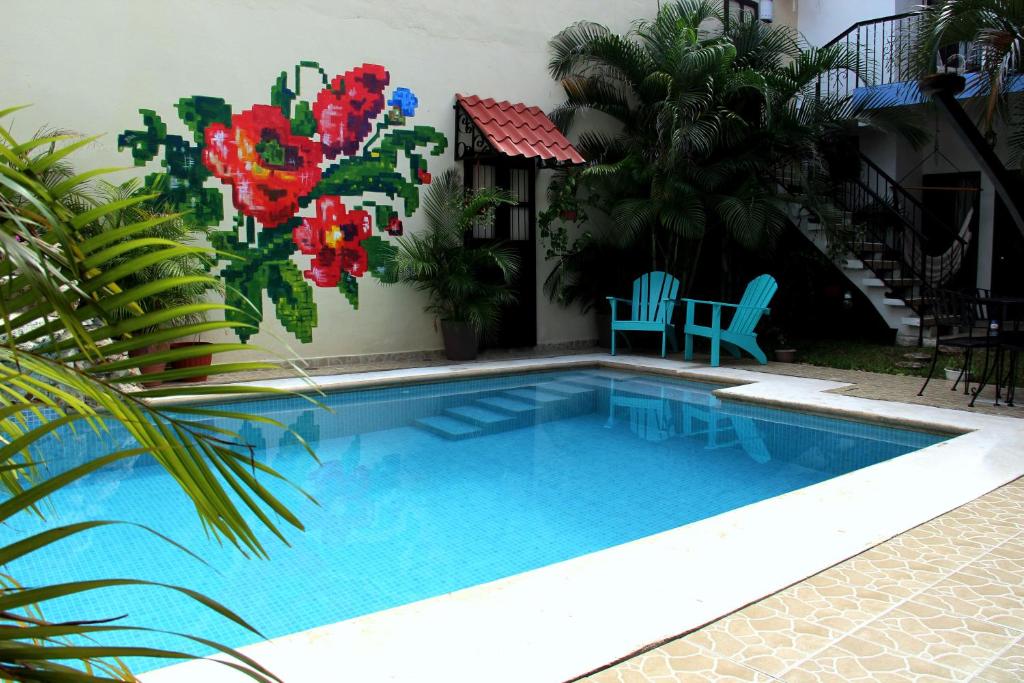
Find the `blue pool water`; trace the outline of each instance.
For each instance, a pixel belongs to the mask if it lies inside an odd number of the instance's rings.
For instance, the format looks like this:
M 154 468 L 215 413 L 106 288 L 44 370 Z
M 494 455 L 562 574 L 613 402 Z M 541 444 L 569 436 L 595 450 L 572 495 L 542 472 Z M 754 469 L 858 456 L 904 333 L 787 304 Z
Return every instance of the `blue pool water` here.
M 190 586 L 226 604 L 270 637 L 331 623 L 500 578 L 617 545 L 803 487 L 942 441 L 941 436 L 721 401 L 712 396 L 715 386 L 602 370 L 580 370 L 335 393 L 324 401 L 333 411 L 320 410 L 296 398 L 247 402 L 231 407 L 270 415 L 292 427 L 313 445 L 321 461 L 317 464 L 288 434 L 274 428 L 247 426 L 242 432 L 259 457 L 317 499 L 319 507 L 286 486 L 265 481 L 305 523 L 306 532 L 288 531 L 291 549 L 264 534 L 271 561 L 251 560 L 208 539 L 186 498 L 147 456 L 101 471 L 57 494 L 47 525 L 89 519 L 143 521 L 208 559 L 212 570 L 142 532 L 118 528 L 95 530 L 8 566 L 9 573 L 30 582 L 129 577 Z M 112 589 L 45 604 L 48 619 L 100 619 L 127 614 L 131 624 L 197 633 L 236 647 L 258 638 L 185 598 L 155 589 Z M 109 443 L 81 435 L 51 443 L 45 457 L 55 471 L 123 445 L 116 434 Z M 39 530 L 44 523 L 24 515 L 0 530 L 2 542 Z M 180 647 L 181 642 L 151 633 L 118 637 L 131 644 Z

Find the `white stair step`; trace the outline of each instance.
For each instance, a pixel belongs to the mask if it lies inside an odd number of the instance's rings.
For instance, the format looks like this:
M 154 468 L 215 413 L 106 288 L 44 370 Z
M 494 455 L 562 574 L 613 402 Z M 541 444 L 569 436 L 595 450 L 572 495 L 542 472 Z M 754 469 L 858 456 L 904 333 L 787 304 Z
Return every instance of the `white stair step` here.
M 577 376 L 584 377 L 599 378 L 607 381 L 611 379 L 620 380 L 635 376 L 636 375 L 625 374 L 620 371 L 614 370 L 603 370 L 597 369 L 595 370 L 588 370 L 579 372 Z
M 611 382 L 607 379 L 600 378 L 583 375 L 574 376 L 565 379 L 563 383 L 577 385 L 583 387 L 597 389 L 607 389 L 611 386 Z
M 904 325 L 912 327 L 916 327 L 920 326 L 920 317 L 903 317 L 900 322 Z
M 500 412 L 480 406 L 469 405 L 445 409 L 444 414 L 480 427 L 503 427 L 515 423 L 515 417 L 505 412 Z
M 588 396 L 595 393 L 596 387 L 593 388 L 580 386 L 573 384 L 557 382 L 545 383 L 537 385 L 538 388 L 546 392 L 561 394 L 572 397 Z
M 856 259 L 846 259 L 843 267 L 848 270 L 863 270 L 865 267 L 863 261 Z
M 537 404 L 500 396 L 495 396 L 477 400 L 475 403 L 487 408 L 505 412 L 512 415 L 518 415 L 534 413 L 539 409 Z
M 863 279 L 862 282 L 866 287 L 886 287 L 886 285 L 881 279 L 869 277 Z
M 480 436 L 483 432 L 479 428 L 467 422 L 453 417 L 441 416 L 433 416 L 415 420 L 416 425 L 433 433 L 448 439 L 457 440 Z
M 901 299 L 885 298 L 883 300 L 883 304 L 887 306 L 909 308 L 904 300 Z
M 562 394 L 547 392 L 534 388 L 524 388 L 504 392 L 504 395 L 517 400 L 521 400 L 525 402 L 533 402 L 538 405 L 551 405 L 561 403 L 567 401 L 568 397 Z

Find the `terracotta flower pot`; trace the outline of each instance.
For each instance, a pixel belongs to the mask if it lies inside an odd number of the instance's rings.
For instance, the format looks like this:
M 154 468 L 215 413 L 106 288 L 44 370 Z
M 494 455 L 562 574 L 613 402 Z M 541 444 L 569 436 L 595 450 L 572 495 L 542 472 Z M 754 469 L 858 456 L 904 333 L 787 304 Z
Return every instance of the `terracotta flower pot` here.
M 465 322 L 453 321 L 442 321 L 441 324 L 446 356 L 449 360 L 475 360 L 478 353 L 478 338 L 475 330 Z
M 181 369 L 210 366 L 212 362 L 212 354 L 205 354 L 175 361 L 170 364 L 173 369 Z M 174 342 L 169 345 L 171 349 L 180 348 L 190 346 L 209 345 L 209 342 Z M 183 378 L 175 381 L 182 382 L 202 382 L 208 380 L 208 375 L 197 375 L 186 378 Z
M 131 358 L 136 358 L 144 355 L 168 350 L 169 346 L 167 343 L 161 343 L 129 351 L 127 355 Z M 167 363 L 161 362 L 138 367 L 141 375 L 157 374 L 165 371 Z M 155 381 L 141 381 L 142 386 L 148 388 L 158 386 L 163 383 L 159 380 Z
M 783 363 L 791 363 L 795 362 L 797 350 L 795 349 L 777 349 L 774 351 L 775 361 Z

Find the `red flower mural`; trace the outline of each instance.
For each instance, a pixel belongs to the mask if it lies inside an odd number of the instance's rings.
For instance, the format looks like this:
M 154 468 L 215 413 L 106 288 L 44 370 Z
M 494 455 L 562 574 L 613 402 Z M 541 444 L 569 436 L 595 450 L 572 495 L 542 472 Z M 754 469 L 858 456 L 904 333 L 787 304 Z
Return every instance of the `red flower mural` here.
M 318 320 L 318 300 L 330 295 L 316 288 L 332 288 L 358 311 L 360 287 L 371 277 L 385 278 L 387 261 L 395 248 L 389 241 L 404 234 L 403 217 L 412 217 L 420 205 L 422 187 L 430 183 L 429 160 L 441 157 L 449 144 L 445 135 L 431 126 L 409 124 L 421 106 L 418 96 L 408 87 L 390 88 L 391 73 L 382 65 L 366 64 L 327 71 L 317 62 L 305 60 L 290 70 L 278 71 L 268 86 L 269 102 L 235 108 L 221 97 L 198 95 L 179 98 L 172 108 L 191 136 L 171 129 L 156 109 L 139 109 L 144 129 L 123 131 L 118 137 L 118 149 L 130 149 L 134 163 L 141 167 L 159 160 L 160 167 L 145 177 L 147 190 L 161 190 L 170 208 L 187 213 L 195 224 L 212 228 L 210 243 L 224 259 L 214 267 L 227 288 L 228 320 L 244 323 L 234 331 L 246 343 L 264 319 L 267 299 L 281 325 L 303 343 L 311 343 Z M 231 215 L 226 217 L 225 186 L 231 186 Z M 249 300 L 246 306 L 234 306 L 243 293 Z
M 310 269 L 304 272 L 305 277 L 321 287 L 334 287 L 341 281 L 342 272 L 346 272 L 355 277 L 361 277 L 368 269 L 368 253 L 359 243 L 372 235 L 370 214 L 361 210 L 347 211 L 340 198 L 335 196 L 325 196 L 317 199 L 317 218 L 305 218 L 302 224 L 293 229 L 293 240 L 303 254 L 314 256 Z
M 353 156 L 372 130 L 372 122 L 383 110 L 385 103 L 384 90 L 390 82 L 390 76 L 386 69 L 379 65 L 364 64 L 334 78 L 329 87 L 320 92 L 312 108 L 326 157 L 333 160 L 340 152 L 347 156 Z
M 291 134 L 291 124 L 278 107 L 267 105 L 257 105 L 231 117 L 230 128 L 219 122 L 211 123 L 204 131 L 203 163 L 214 175 L 232 186 L 233 203 L 239 211 L 258 220 L 266 227 L 274 227 L 289 219 L 299 208 L 298 199 L 309 193 L 321 178 L 322 151 L 315 141 Z
M 403 223 L 397 214 L 391 214 L 385 229 L 388 234 L 392 236 L 402 236 L 404 233 L 404 228 Z

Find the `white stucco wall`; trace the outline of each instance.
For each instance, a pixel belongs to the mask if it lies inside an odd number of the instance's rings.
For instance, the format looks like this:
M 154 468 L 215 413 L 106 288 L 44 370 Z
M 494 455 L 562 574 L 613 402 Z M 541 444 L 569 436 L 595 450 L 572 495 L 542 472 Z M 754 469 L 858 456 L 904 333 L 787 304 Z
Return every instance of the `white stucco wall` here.
M 798 27 L 811 45 L 822 46 L 846 30 L 856 22 L 897 14 L 897 4 L 901 0 L 799 0 Z M 778 0 L 778 4 L 786 4 L 790 0 Z
M 452 108 L 456 92 L 524 102 L 549 110 L 560 99 L 558 86 L 547 76 L 547 40 L 576 19 L 594 19 L 623 32 L 635 18 L 653 15 L 657 0 L 623 0 L 614 3 L 589 0 L 448 0 L 444 1 L 262 0 L 68 0 L 50 5 L 32 0 L 4 0 L 4 17 L 12 29 L 0 45 L 5 105 L 31 103 L 35 105 L 7 121 L 22 138 L 44 125 L 106 136 L 74 157 L 77 167 L 131 166 L 130 154 L 117 152 L 117 134 L 124 129 L 141 129 L 139 108 L 154 108 L 177 134 L 189 135 L 172 108 L 178 98 L 194 95 L 224 97 L 236 113 L 257 103 L 269 103 L 269 92 L 276 75 L 303 60 L 317 60 L 332 76 L 364 63 L 384 64 L 391 73 L 391 87 L 406 86 L 417 94 L 421 105 L 412 123 L 432 126 L 448 135 L 450 146 L 441 160 L 430 158 L 432 174 L 453 164 L 454 117 Z M 366 276 L 360 280 L 360 311 L 353 311 L 336 289 L 314 289 L 320 317 L 312 344 L 300 344 L 279 326 L 269 301 L 264 301 L 264 328 L 252 343 L 308 357 L 428 350 L 442 346 L 431 317 L 421 312 L 423 299 L 405 287 L 384 288 Z M 594 338 L 593 319 L 549 303 L 538 285 L 538 342 L 547 343 Z M 418 216 L 404 221 L 408 231 L 418 229 Z M 207 185 L 220 187 L 228 197 L 229 189 L 212 178 Z M 539 280 L 547 275 L 548 265 L 539 264 Z M 302 269 L 310 257 L 299 256 Z M 543 202 L 544 187 L 536 188 Z
M 799 0 L 774 0 L 774 22 L 778 24 L 783 24 L 794 28 L 798 28 L 798 20 Z

